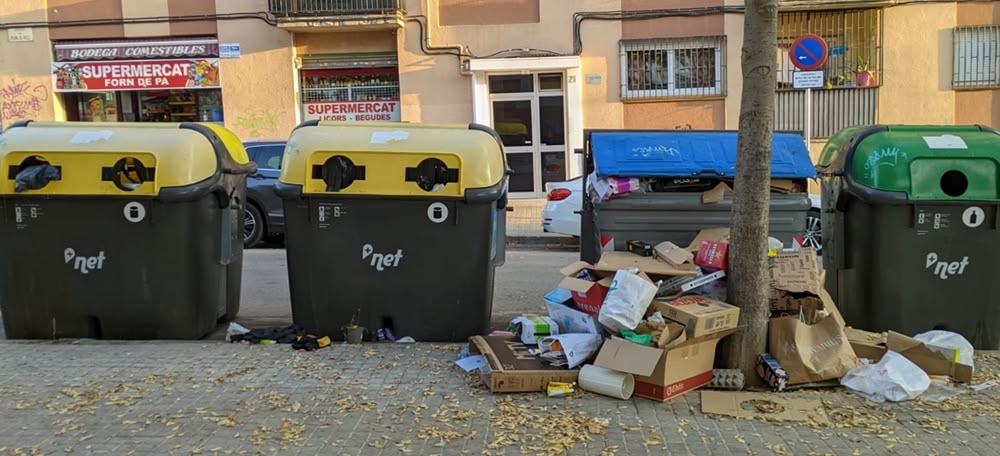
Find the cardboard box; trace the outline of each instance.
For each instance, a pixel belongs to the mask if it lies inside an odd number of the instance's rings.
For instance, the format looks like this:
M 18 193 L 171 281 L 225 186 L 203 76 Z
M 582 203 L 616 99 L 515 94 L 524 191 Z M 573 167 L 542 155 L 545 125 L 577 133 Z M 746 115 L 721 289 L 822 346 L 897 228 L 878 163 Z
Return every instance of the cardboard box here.
M 518 338 L 485 336 L 474 336 L 469 339 L 470 354 L 482 354 L 488 364 L 480 370 L 481 378 L 490 391 L 507 393 L 522 392 L 544 392 L 550 382 L 577 382 L 579 369 L 569 370 L 550 366 L 548 361 L 530 354 L 529 349 Z
M 592 270 L 593 266 L 583 261 L 577 261 L 559 270 L 566 277 L 559 283 L 558 287 L 570 291 L 572 300 L 578 309 L 591 315 L 597 315 L 610 288 L 614 275 Z
M 692 252 L 698 251 L 702 241 L 709 241 L 724 242 L 728 243 L 730 238 L 730 228 L 713 228 L 711 229 L 705 229 L 700 231 L 687 249 Z
M 695 338 L 726 331 L 738 327 L 740 308 L 705 296 L 692 295 L 682 297 L 669 301 L 654 300 L 652 304 L 654 311 L 660 311 L 664 317 L 677 322 L 683 324 L 688 338 Z
M 974 372 L 973 366 L 965 365 L 953 360 L 949 356 L 928 347 L 922 342 L 899 333 L 889 331 L 886 340 L 887 349 L 898 353 L 910 360 L 930 375 L 945 375 L 964 383 L 971 383 Z
M 768 353 L 758 355 L 756 369 L 757 373 L 762 379 L 766 385 L 770 387 L 773 391 L 783 391 L 789 380 L 789 376 L 774 357 Z
M 682 339 L 669 344 L 664 348 L 656 348 L 637 344 L 617 338 L 608 339 L 601 348 L 593 364 L 598 366 L 635 375 L 634 395 L 661 401 L 665 401 L 705 385 L 711 381 L 717 344 L 720 339 L 736 331 L 735 329 L 695 339 Z
M 856 329 L 849 327 L 845 327 L 845 333 L 849 342 L 858 358 L 864 358 L 872 360 L 872 362 L 879 362 L 888 349 L 885 344 L 886 340 L 885 336 L 875 333 Z
M 645 242 L 637 240 L 629 240 L 626 244 L 626 248 L 627 252 L 635 254 L 640 256 L 647 257 L 653 256 L 654 254 L 653 246 Z
M 788 312 L 794 315 L 798 314 L 800 308 L 804 308 L 807 313 L 823 309 L 823 302 L 820 294 L 823 288 L 815 250 L 810 248 L 791 252 L 780 252 L 771 262 L 769 269 L 771 290 L 770 295 L 770 305 L 772 312 Z
M 902 334 L 891 331 L 885 336 L 879 334 L 847 327 L 845 333 L 857 357 L 870 359 L 874 362 L 878 362 L 888 350 L 897 352 L 917 365 L 929 375 L 940 375 L 949 376 L 958 381 L 966 383 L 971 383 L 974 372 L 973 366 L 965 365 L 953 360 L 943 353 L 933 350 L 920 341 Z
M 514 332 L 524 344 L 533 345 L 537 345 L 540 340 L 546 337 L 559 334 L 559 328 L 555 321 L 547 316 L 533 315 L 529 315 L 525 314 L 513 319 L 507 330 Z
M 636 268 L 640 271 L 639 276 L 652 283 L 649 275 L 666 276 L 694 276 L 698 273 L 693 264 L 675 266 L 652 257 L 644 257 L 626 252 L 604 252 L 597 264 L 592 265 L 582 261 L 575 262 L 561 269 L 560 273 L 566 277 L 557 286 L 571 291 L 573 301 L 578 309 L 592 315 L 598 315 L 604 300 L 610 288 L 614 276 L 617 271 L 623 269 Z
M 656 257 L 673 265 L 678 266 L 693 262 L 694 256 L 690 251 L 682 248 L 668 241 L 655 245 L 654 250 Z
M 695 260 L 695 264 L 712 271 L 719 270 L 728 271 L 728 243 L 708 240 L 703 240 L 699 246 Z
M 613 274 L 619 270 L 623 269 L 636 268 L 642 273 L 649 275 L 662 276 L 695 276 L 697 272 L 693 264 L 677 265 L 672 265 L 652 257 L 644 257 L 626 252 L 620 252 L 616 251 L 603 253 L 600 259 L 593 267 L 594 270 Z

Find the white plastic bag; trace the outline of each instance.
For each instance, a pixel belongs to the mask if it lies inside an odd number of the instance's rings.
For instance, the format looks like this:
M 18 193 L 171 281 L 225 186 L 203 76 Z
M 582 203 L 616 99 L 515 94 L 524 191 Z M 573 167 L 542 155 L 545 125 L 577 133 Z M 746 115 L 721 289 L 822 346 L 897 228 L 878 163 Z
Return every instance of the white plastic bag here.
M 599 313 L 598 321 L 616 334 L 624 329 L 633 330 L 640 324 L 657 291 L 656 285 L 638 276 L 635 271 L 625 270 L 620 270 L 616 273 Z
M 603 337 L 598 334 L 565 334 L 543 338 L 539 343 L 540 355 L 544 358 L 565 358 L 568 364 L 567 369 L 574 369 L 589 359 L 596 352 L 603 342 Z M 558 341 L 560 347 L 562 348 L 561 353 L 553 350 L 553 342 Z M 553 356 L 545 356 L 551 353 Z
M 855 393 L 869 400 L 880 402 L 888 401 L 899 402 L 913 399 L 924 393 L 930 386 L 931 381 L 929 377 L 920 367 L 896 352 L 888 351 L 878 363 L 872 364 L 863 364 L 853 369 L 840 379 L 840 383 Z
M 969 341 L 959 334 L 950 331 L 936 330 L 932 330 L 917 335 L 912 338 L 924 343 L 930 349 L 945 354 L 949 359 L 953 359 L 954 350 L 958 350 L 958 363 L 974 367 L 974 350 L 973 346 Z

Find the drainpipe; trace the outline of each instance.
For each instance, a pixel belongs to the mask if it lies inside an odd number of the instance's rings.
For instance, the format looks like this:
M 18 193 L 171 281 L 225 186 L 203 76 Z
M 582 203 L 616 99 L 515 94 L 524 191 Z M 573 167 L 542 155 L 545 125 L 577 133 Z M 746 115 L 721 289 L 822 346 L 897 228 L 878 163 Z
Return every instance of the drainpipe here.
M 441 45 L 434 45 L 431 41 L 431 30 L 430 21 L 428 13 L 430 9 L 430 0 L 422 0 L 422 15 L 405 17 L 407 21 L 417 22 L 420 28 L 421 38 L 421 50 L 428 55 L 453 55 L 459 57 L 459 73 L 464 76 L 470 76 L 473 74 L 469 69 L 469 58 L 470 54 L 465 46 L 457 44 Z

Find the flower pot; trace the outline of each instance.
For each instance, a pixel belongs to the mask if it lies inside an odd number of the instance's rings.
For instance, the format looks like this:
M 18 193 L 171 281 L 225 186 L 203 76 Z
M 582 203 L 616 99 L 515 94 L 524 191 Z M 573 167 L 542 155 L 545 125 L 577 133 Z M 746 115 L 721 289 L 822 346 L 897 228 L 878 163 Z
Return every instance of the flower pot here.
M 868 71 L 856 72 L 856 82 L 859 87 L 868 87 L 872 82 L 872 73 Z

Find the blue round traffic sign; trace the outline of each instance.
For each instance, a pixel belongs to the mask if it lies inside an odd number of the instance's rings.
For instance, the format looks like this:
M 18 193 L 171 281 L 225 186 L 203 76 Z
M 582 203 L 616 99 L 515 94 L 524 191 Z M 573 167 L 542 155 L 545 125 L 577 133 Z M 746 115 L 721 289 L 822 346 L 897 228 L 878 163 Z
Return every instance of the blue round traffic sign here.
M 828 55 L 828 46 L 824 39 L 817 35 L 813 34 L 806 34 L 798 37 L 793 43 L 789 51 L 790 58 L 793 65 L 803 71 L 812 71 L 821 68 L 826 62 Z

